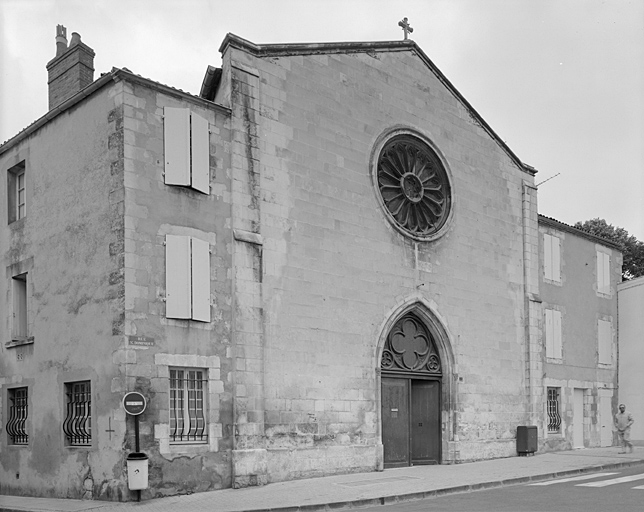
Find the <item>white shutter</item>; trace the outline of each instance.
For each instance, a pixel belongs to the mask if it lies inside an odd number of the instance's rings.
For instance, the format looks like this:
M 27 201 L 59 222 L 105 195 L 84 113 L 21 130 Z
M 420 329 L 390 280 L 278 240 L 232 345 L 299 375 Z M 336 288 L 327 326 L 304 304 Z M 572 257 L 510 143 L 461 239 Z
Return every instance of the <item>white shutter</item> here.
M 553 310 L 553 333 L 554 331 L 553 340 L 553 357 L 558 359 L 562 359 L 562 316 L 560 311 Z
M 192 164 L 191 173 L 192 178 L 191 187 L 205 194 L 209 194 L 210 175 L 209 168 L 209 155 L 210 151 L 209 136 L 209 124 L 207 120 L 192 112 L 191 117 L 191 160 Z
M 26 275 L 22 276 L 15 277 L 12 279 L 13 297 L 13 332 L 14 337 L 28 337 L 27 308 L 27 284 Z
M 553 357 L 554 341 L 554 329 L 553 314 L 553 310 L 547 309 L 545 311 L 545 323 L 546 353 L 546 357 Z
M 209 243 L 205 241 L 194 238 L 192 238 L 192 319 L 205 322 L 210 322 L 210 260 Z
M 552 279 L 552 238 L 549 234 L 544 234 L 543 238 L 544 244 L 544 277 L 547 279 Z
M 188 109 L 164 107 L 164 159 L 165 183 L 171 185 L 175 185 L 190 186 L 190 112 Z
M 598 362 L 604 364 L 612 364 L 612 325 L 610 321 L 598 320 Z
M 610 287 L 611 286 L 610 279 L 610 257 L 608 254 L 602 253 L 603 259 L 603 293 L 610 294 Z
M 170 235 L 166 235 L 166 318 L 174 318 L 189 319 L 191 316 L 191 296 L 190 237 Z
M 560 252 L 560 239 L 557 237 L 551 237 L 552 253 L 552 280 L 559 282 L 561 281 L 561 275 Z

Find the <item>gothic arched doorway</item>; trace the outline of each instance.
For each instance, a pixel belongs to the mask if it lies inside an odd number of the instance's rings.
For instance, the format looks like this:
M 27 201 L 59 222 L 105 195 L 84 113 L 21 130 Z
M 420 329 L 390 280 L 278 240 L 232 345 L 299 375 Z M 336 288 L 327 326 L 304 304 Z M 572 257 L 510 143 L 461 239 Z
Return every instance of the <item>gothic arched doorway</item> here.
M 442 440 L 441 417 L 441 395 L 442 367 L 441 360 L 434 338 L 420 318 L 412 313 L 407 313 L 396 322 L 387 335 L 383 349 L 380 363 L 381 377 L 381 407 L 382 435 L 385 468 L 424 464 L 437 464 L 441 462 Z

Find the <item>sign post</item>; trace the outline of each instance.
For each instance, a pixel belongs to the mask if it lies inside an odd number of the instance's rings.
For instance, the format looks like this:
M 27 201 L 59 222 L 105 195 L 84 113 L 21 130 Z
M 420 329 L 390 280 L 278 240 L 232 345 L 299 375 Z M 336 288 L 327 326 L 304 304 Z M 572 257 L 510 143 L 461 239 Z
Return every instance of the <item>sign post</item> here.
M 135 451 L 139 453 L 139 415 L 145 411 L 146 405 L 146 399 L 141 393 L 135 392 L 127 392 L 123 399 L 123 406 L 127 414 L 134 416 L 135 424 Z
M 132 490 L 137 490 L 137 496 L 139 502 L 140 500 L 140 490 L 148 487 L 148 458 L 145 454 L 139 453 L 140 448 L 139 441 L 139 416 L 145 411 L 147 403 L 145 398 L 140 392 L 127 392 L 123 398 L 122 404 L 124 409 L 128 415 L 134 416 L 135 432 L 135 453 L 131 453 L 128 457 L 128 476 L 129 488 Z

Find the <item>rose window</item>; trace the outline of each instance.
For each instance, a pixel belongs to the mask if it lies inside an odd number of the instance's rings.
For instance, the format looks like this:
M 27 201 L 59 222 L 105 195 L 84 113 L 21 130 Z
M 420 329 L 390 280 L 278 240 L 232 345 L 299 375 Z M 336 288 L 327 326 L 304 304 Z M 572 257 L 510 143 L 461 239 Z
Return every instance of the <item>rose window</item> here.
M 377 165 L 377 184 L 384 206 L 396 226 L 416 238 L 422 239 L 430 237 L 435 234 L 445 225 L 450 211 L 451 201 L 451 190 L 446 171 L 442 163 L 435 153 L 422 140 L 406 135 L 401 135 L 393 138 L 386 144 L 380 154 Z

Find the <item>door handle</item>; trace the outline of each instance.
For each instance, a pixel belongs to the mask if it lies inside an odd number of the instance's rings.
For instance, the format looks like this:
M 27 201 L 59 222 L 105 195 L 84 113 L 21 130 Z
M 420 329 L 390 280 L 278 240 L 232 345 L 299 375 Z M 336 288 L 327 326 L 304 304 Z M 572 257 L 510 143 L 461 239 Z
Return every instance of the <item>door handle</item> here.
M 422 427 L 423 425 L 422 421 L 421 423 L 418 424 L 419 427 Z

